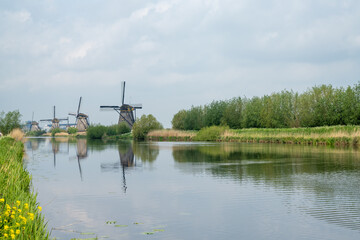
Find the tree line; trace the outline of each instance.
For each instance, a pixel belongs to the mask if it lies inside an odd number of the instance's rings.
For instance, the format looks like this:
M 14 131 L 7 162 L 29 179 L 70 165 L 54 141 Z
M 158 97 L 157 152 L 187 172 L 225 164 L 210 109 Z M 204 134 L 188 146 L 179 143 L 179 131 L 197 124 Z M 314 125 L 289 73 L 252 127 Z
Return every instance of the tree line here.
M 245 98 L 238 97 L 228 100 L 213 101 L 209 104 L 202 106 L 193 106 L 188 110 L 181 110 L 173 116 L 172 125 L 173 129 L 186 130 L 199 130 L 204 127 L 224 125 L 228 126 L 233 129 L 248 128 L 287 128 L 328 126 L 339 125 L 360 125 L 360 83 L 353 86 L 335 88 L 331 85 L 323 85 L 313 87 L 302 93 L 284 90 L 280 92 L 260 97 Z

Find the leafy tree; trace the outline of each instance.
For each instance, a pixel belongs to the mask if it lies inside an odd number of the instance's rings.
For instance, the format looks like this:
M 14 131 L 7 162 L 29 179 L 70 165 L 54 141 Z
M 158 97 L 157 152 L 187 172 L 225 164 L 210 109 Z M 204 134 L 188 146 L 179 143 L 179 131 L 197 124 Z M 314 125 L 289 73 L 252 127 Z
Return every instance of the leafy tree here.
M 179 112 L 175 114 L 172 120 L 172 128 L 175 129 L 181 130 L 185 130 L 185 119 L 187 115 L 188 114 L 186 110 L 180 110 Z
M 187 112 L 184 123 L 185 130 L 199 130 L 204 127 L 204 112 L 202 107 L 201 106 L 197 107 L 192 106 L 192 108 Z
M 234 98 L 229 101 L 226 105 L 221 121 L 221 125 L 226 125 L 233 129 L 238 129 L 242 128 L 243 114 L 243 102 L 241 98 L 240 97 L 238 98 Z
M 224 101 L 213 101 L 210 105 L 206 105 L 204 109 L 204 125 L 207 126 L 217 126 L 221 124 L 221 120 L 223 116 L 224 112 L 226 108 L 227 103 Z
M 4 134 L 9 134 L 13 129 L 22 127 L 21 126 L 20 121 L 21 115 L 18 110 L 14 111 L 11 111 L 6 113 L 6 114 L 3 112 L 0 113 L 0 132 L 2 132 Z
M 261 111 L 262 107 L 262 102 L 260 98 L 258 97 L 253 97 L 252 99 L 248 100 L 246 100 L 245 108 L 244 109 L 244 127 L 247 128 L 256 128 L 261 127 L 260 116 Z
M 156 119 L 153 115 L 149 114 L 150 115 L 142 115 L 140 119 L 135 122 L 132 129 L 134 138 L 137 139 L 145 139 L 146 136 L 149 131 L 163 128 L 162 124 L 156 120 Z

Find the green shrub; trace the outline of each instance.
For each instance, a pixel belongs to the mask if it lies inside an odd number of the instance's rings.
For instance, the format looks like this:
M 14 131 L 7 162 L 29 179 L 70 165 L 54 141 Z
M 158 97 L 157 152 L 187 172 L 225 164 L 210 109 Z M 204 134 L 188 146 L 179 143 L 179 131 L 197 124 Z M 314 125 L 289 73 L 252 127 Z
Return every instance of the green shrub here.
M 163 127 L 161 123 L 157 121 L 155 117 L 153 115 L 149 114 L 150 115 L 144 115 L 138 120 L 134 123 L 132 131 L 133 131 L 133 135 L 135 139 L 145 139 L 146 136 L 148 132 L 152 130 L 163 129 Z
M 194 139 L 194 140 L 199 141 L 215 141 L 220 139 L 222 134 L 226 131 L 225 130 L 229 129 L 228 127 L 222 126 L 212 126 L 210 127 L 206 127 L 201 129 L 197 134 Z
M 110 125 L 112 126 L 107 126 L 106 129 L 106 135 L 109 136 L 113 136 L 117 135 L 117 127 L 118 129 L 117 125 Z
M 45 133 L 47 132 L 44 130 L 40 130 L 38 131 L 31 131 L 26 134 L 28 136 L 40 136 L 44 134 Z
M 57 133 L 63 132 L 63 130 L 59 128 L 55 128 L 51 130 L 51 135 L 54 136 L 55 136 L 56 132 Z
M 117 133 L 121 135 L 122 134 L 128 133 L 132 131 L 131 130 L 127 123 L 123 122 L 122 122 L 118 125 L 117 126 Z
M 90 125 L 87 131 L 87 137 L 90 139 L 101 139 L 107 131 L 107 127 L 102 125 L 92 125 L 91 127 Z
M 78 132 L 77 128 L 73 127 L 69 127 L 67 130 L 68 133 L 71 134 L 76 134 Z

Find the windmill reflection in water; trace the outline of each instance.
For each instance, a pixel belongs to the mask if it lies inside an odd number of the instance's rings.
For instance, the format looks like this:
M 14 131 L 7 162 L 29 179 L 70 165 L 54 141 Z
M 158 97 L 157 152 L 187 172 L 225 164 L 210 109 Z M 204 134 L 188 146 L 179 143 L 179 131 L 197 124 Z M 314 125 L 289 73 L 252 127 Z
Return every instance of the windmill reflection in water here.
M 134 155 L 133 149 L 131 143 L 124 142 L 119 144 L 118 147 L 120 159 L 120 162 L 110 163 L 102 163 L 101 166 L 101 170 L 103 171 L 107 171 L 116 169 L 122 168 L 123 188 L 124 193 L 126 193 L 127 188 L 126 181 L 126 169 L 137 166 L 136 165 L 136 161 Z

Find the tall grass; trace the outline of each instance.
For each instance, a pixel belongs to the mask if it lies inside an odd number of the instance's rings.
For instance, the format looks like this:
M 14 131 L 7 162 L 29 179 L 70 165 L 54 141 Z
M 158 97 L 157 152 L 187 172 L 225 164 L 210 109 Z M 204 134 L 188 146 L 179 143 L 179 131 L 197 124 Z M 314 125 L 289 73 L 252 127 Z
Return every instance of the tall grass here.
M 165 141 L 163 140 L 172 141 L 191 141 L 196 135 L 196 131 L 185 131 L 169 129 L 163 129 L 161 130 L 154 130 L 150 131 L 147 135 L 147 139 L 150 140 L 155 140 Z
M 22 160 L 24 147 L 22 143 L 10 137 L 4 137 L 0 139 L 0 217 L 0 239 L 49 239 L 49 235 L 46 228 L 46 224 L 43 217 L 39 211 L 38 204 L 36 201 L 36 194 L 31 193 L 30 188 L 31 178 L 28 172 L 24 169 Z
M 327 127 L 301 128 L 293 128 L 251 129 L 228 130 L 222 135 L 221 140 L 224 141 L 256 142 L 283 143 L 303 144 L 318 145 L 360 145 L 360 126 L 329 126 Z
M 263 128 L 241 129 L 235 130 L 220 126 L 213 126 L 211 127 L 206 127 L 198 131 L 165 130 L 158 130 L 149 132 L 147 136 L 148 140 L 167 141 L 224 141 L 239 142 L 274 143 L 299 144 L 310 145 L 360 145 L 360 126 L 334 126 L 324 127 L 302 128 Z

